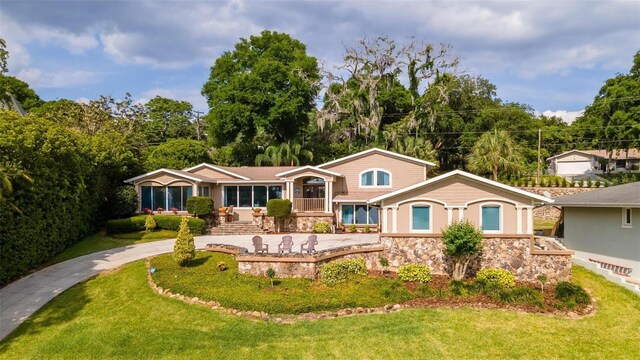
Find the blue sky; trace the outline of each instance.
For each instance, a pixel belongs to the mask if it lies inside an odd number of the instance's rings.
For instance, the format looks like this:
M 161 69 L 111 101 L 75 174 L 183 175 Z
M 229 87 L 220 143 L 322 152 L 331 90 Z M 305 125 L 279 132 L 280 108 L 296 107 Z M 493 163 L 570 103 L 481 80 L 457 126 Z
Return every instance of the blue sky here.
M 0 35 L 8 42 L 10 73 L 27 82 L 45 99 L 69 98 L 74 100 L 95 98 L 103 94 L 120 98 L 128 91 L 141 102 L 158 95 L 188 100 L 199 110 L 207 111 L 206 102 L 199 92 L 214 61 L 223 51 L 230 50 L 240 37 L 247 37 L 266 29 L 285 32 L 307 44 L 309 54 L 316 57 L 328 68 L 340 63 L 343 53 L 343 44 L 349 44 L 365 35 L 372 37 L 387 35 L 400 43 L 412 36 L 427 42 L 452 44 L 454 53 L 462 58 L 460 69 L 472 75 L 481 75 L 497 85 L 499 98 L 530 104 L 538 112 L 550 111 L 571 120 L 591 102 L 606 79 L 629 70 L 634 52 L 640 50 L 640 1 L 448 1 L 444 2 L 426 1 L 224 1 L 56 1 L 0 0 Z

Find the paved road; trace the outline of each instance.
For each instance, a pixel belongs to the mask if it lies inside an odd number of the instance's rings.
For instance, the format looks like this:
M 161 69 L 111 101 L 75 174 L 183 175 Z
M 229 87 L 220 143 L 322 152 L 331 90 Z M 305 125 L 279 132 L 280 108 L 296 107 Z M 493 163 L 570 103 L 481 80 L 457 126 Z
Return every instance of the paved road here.
M 105 270 L 116 268 L 124 264 L 155 255 L 171 252 L 173 248 L 174 239 L 127 246 L 98 252 L 78 257 L 46 268 L 31 274 L 12 283 L 0 290 L 0 341 L 26 319 L 41 307 L 53 298 L 70 287 Z M 318 234 L 319 243 L 316 249 L 321 250 L 348 245 L 378 242 L 378 234 Z M 251 236 L 243 235 L 225 236 L 199 236 L 195 238 L 196 247 L 200 249 L 210 243 L 239 245 L 252 251 Z M 263 235 L 264 241 L 269 244 L 270 249 L 276 249 L 281 237 L 277 235 Z M 295 247 L 306 239 L 307 234 L 293 234 Z

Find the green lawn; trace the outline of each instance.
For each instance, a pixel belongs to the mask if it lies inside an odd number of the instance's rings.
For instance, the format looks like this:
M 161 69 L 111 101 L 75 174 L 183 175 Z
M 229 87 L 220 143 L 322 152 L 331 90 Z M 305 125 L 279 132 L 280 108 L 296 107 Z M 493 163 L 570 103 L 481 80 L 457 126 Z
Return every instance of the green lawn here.
M 205 252 L 197 252 L 192 266 L 180 268 L 170 254 L 162 255 L 152 259 L 150 264 L 158 270 L 153 276 L 158 285 L 173 292 L 206 300 L 215 300 L 225 307 L 243 310 L 254 310 L 277 314 L 291 314 L 359 307 L 375 307 L 407 301 L 415 296 L 400 281 L 387 278 L 373 277 L 363 277 L 341 284 L 329 286 L 306 279 L 275 279 L 276 286 L 272 287 L 268 278 L 238 274 L 238 264 L 231 255 Z M 222 261 L 229 267 L 223 272 L 217 270 L 217 264 Z
M 546 230 L 550 231 L 553 227 L 556 221 L 555 220 L 551 220 L 541 219 L 536 218 L 535 220 L 534 218 L 534 230 Z
M 598 301 L 598 311 L 592 316 L 579 319 L 561 318 L 502 310 L 446 309 L 411 309 L 389 314 L 367 315 L 285 325 L 243 319 L 155 294 L 147 284 L 144 261 L 137 261 L 117 271 L 102 275 L 75 286 L 54 299 L 29 319 L 0 344 L 0 359 L 88 359 L 115 358 L 122 359 L 273 358 L 316 359 L 333 358 L 465 358 L 487 359 L 498 358 L 598 358 L 633 359 L 640 351 L 638 332 L 640 325 L 640 297 L 580 267 L 574 267 L 574 280 L 592 292 Z
M 177 232 L 168 230 L 159 230 L 151 233 L 147 233 L 143 231 L 130 233 L 118 234 L 107 234 L 103 231 L 86 238 L 66 249 L 52 260 L 46 266 L 80 256 L 99 251 L 125 246 L 141 243 L 173 238 L 177 237 Z

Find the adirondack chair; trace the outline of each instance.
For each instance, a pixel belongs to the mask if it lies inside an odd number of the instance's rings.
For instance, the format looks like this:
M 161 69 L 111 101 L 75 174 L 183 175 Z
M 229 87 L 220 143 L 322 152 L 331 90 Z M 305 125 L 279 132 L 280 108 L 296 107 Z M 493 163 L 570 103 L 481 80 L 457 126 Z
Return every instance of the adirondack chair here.
M 292 252 L 293 241 L 291 236 L 287 235 L 288 236 L 283 236 L 281 243 L 278 246 L 278 248 L 279 252 L 283 253 L 285 250 L 289 250 L 287 251 Z
M 255 252 L 256 253 L 259 251 L 266 252 L 264 251 L 268 252 L 268 244 L 264 244 L 262 243 L 263 239 L 259 236 L 254 236 L 252 239 L 253 245 L 255 249 L 254 253 Z
M 316 252 L 315 245 L 317 245 L 318 244 L 317 235 L 310 235 L 305 243 L 301 244 L 301 248 L 300 252 L 302 252 L 306 249 L 307 253 Z

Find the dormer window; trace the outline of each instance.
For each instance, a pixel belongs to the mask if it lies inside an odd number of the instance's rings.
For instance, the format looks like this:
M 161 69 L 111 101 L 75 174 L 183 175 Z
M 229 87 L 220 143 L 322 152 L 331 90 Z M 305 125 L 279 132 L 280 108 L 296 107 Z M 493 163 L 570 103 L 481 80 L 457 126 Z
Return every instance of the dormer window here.
M 391 187 L 391 176 L 389 172 L 385 170 L 381 169 L 369 169 L 364 171 L 360 175 L 360 187 Z

